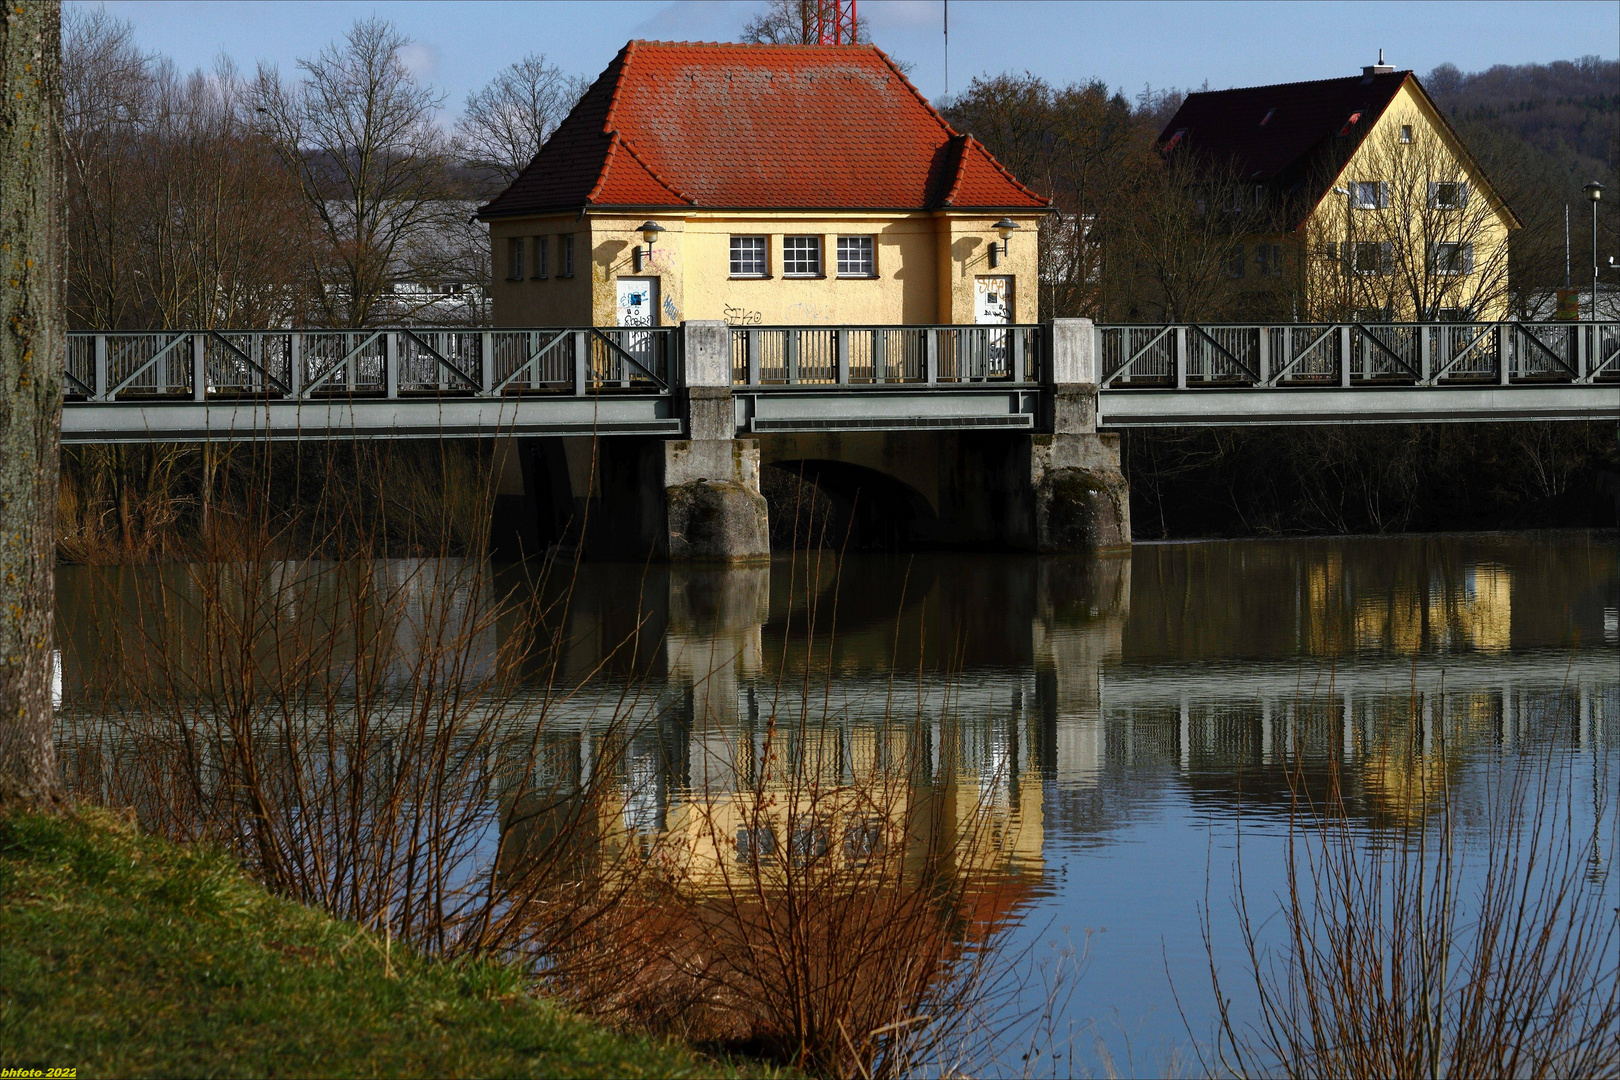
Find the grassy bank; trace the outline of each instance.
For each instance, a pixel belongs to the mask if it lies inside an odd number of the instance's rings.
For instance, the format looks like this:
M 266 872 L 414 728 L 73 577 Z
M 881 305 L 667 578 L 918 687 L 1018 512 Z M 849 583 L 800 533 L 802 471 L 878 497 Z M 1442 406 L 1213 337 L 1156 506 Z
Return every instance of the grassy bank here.
M 101 1075 L 340 1076 L 734 1076 L 732 1070 L 679 1045 L 613 1033 L 529 996 L 514 970 L 487 963 L 444 964 L 423 960 L 375 935 L 267 893 L 224 857 L 146 837 L 104 812 L 69 821 L 17 814 L 0 821 L 0 1067 L 76 1068 L 80 1077 Z

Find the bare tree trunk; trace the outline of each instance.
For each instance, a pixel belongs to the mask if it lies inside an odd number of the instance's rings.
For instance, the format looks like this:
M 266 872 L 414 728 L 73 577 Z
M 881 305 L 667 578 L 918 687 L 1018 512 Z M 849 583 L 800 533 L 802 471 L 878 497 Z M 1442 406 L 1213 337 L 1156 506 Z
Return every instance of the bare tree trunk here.
M 59 1 L 26 0 L 0 8 L 0 258 L 4 264 L 0 282 L 3 324 L 0 328 L 0 802 L 42 806 L 60 803 L 61 787 L 53 743 L 52 660 L 56 507 L 62 382 L 66 348 L 60 23 Z

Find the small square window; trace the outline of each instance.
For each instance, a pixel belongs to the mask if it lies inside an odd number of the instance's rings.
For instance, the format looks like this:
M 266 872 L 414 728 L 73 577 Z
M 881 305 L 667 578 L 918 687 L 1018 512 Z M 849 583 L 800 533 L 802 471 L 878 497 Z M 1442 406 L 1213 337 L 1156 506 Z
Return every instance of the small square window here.
M 1229 251 L 1224 263 L 1226 277 L 1235 279 L 1244 277 L 1244 265 L 1245 257 L 1243 245 L 1236 245 Z
M 1283 259 L 1281 245 L 1263 243 L 1256 246 L 1256 259 L 1258 274 L 1262 277 L 1274 277 L 1283 275 Z
M 837 241 L 837 273 L 839 277 L 871 278 L 875 276 L 874 241 L 873 236 L 840 236 Z
M 1367 210 L 1383 208 L 1386 204 L 1385 186 L 1382 182 L 1370 181 L 1355 182 L 1351 187 L 1353 203 L 1357 209 Z
M 1362 276 L 1379 276 L 1389 273 L 1390 244 L 1375 242 L 1355 242 L 1353 249 L 1353 273 Z
M 1438 242 L 1430 244 L 1428 261 L 1430 273 L 1436 276 L 1465 276 L 1473 272 L 1473 244 L 1464 242 Z
M 766 276 L 766 238 L 762 236 L 732 236 L 730 240 L 730 276 L 735 277 L 761 278 Z
M 783 275 L 790 277 L 818 277 L 822 275 L 821 258 L 821 237 L 814 235 L 784 236 L 783 245 Z
M 572 277 L 574 273 L 574 234 L 564 234 L 559 237 L 559 277 Z
M 1413 129 L 1412 125 L 1402 125 L 1400 129 L 1400 142 L 1404 144 L 1411 144 L 1413 141 Z
M 1461 209 L 1466 206 L 1468 199 L 1467 184 L 1460 182 L 1439 182 L 1430 184 L 1430 207 L 1434 209 Z

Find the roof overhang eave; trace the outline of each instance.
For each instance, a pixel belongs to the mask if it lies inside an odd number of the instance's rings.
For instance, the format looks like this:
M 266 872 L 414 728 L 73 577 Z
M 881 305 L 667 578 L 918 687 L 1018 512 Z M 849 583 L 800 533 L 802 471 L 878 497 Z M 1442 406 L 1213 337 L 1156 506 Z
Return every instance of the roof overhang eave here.
M 1050 213 L 1054 205 L 1049 202 L 1043 205 L 1016 204 L 972 206 L 809 206 L 787 205 L 770 206 L 750 205 L 634 204 L 577 204 L 492 212 L 482 208 L 475 214 L 479 220 L 486 221 L 508 218 L 577 213 L 659 213 L 682 212 L 719 213 L 826 213 L 850 214 L 903 213 L 909 214 L 946 213 L 983 215 L 1012 213 L 1031 215 Z

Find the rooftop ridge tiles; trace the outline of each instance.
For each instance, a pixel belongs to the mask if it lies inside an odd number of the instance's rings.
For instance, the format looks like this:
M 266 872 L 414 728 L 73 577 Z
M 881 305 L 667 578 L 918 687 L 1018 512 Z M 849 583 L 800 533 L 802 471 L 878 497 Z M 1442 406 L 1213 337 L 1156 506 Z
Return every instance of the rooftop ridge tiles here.
M 1392 72 L 1377 73 L 1371 76 L 1365 75 L 1336 76 L 1331 78 L 1308 80 L 1302 80 L 1253 86 L 1231 87 L 1218 90 L 1206 90 L 1188 91 L 1183 100 L 1184 102 L 1192 97 L 1243 92 L 1286 89 L 1293 87 L 1318 86 L 1330 83 L 1349 82 L 1361 83 L 1368 78 L 1378 79 L 1399 76 L 1415 76 L 1415 72 L 1410 69 L 1400 69 Z
M 636 150 L 633 141 L 614 131 L 614 138 L 624 149 L 655 181 L 678 199 L 690 205 L 696 206 L 696 200 L 686 194 L 679 188 L 667 180 Z M 609 167 L 604 163 L 602 176 L 606 177 Z
M 951 165 L 951 183 L 939 201 L 941 206 L 951 207 L 965 177 L 968 145 L 972 138 L 970 135 L 953 134 L 948 141 L 947 145 L 955 160 Z
M 614 132 L 614 116 L 621 88 L 625 85 L 626 76 L 630 69 L 636 41 L 632 40 L 623 47 L 615 58 L 619 62 L 619 69 L 613 77 L 613 86 L 603 119 L 602 132 Z M 608 71 L 612 69 L 614 64 L 610 63 Z M 602 169 L 606 171 L 606 161 Z
M 620 138 L 617 132 L 610 132 L 609 146 L 600 166 L 594 183 L 585 196 L 584 201 L 586 205 L 592 204 L 607 180 L 611 163 L 616 154 L 620 142 Z
M 982 155 L 1000 174 L 1004 178 L 1020 190 L 1031 197 L 1039 200 L 1045 205 L 1050 206 L 1052 202 L 1050 197 L 1044 196 L 1019 180 L 981 143 L 970 134 L 967 138 L 969 147 L 976 148 Z M 964 163 L 963 172 L 965 176 L 966 153 L 964 153 Z

